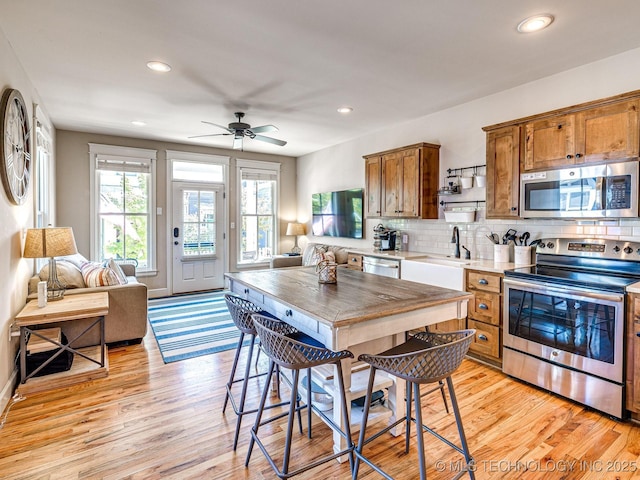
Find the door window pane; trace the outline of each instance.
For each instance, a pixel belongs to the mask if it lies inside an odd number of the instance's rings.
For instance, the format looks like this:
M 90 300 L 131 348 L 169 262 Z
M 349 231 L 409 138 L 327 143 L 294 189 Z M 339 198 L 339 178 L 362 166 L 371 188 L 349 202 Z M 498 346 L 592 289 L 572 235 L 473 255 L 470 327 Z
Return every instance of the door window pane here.
M 183 237 L 183 256 L 192 258 L 196 256 L 211 255 L 216 255 L 216 243 L 215 239 L 216 227 L 215 208 L 216 210 L 216 195 L 214 191 L 200 190 L 183 190 L 183 223 L 182 227 Z

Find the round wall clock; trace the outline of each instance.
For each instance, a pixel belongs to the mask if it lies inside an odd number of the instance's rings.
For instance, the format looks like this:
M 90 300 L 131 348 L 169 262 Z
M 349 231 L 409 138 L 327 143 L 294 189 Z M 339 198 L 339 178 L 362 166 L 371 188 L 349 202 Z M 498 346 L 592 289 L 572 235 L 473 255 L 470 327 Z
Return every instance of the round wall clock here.
M 2 132 L 2 138 L 0 142 L 0 174 L 4 188 L 9 199 L 13 203 L 18 205 L 23 203 L 27 194 L 31 176 L 32 160 L 30 134 L 30 126 L 26 107 L 22 96 L 17 89 L 8 89 L 3 94 L 0 103 L 0 109 Z

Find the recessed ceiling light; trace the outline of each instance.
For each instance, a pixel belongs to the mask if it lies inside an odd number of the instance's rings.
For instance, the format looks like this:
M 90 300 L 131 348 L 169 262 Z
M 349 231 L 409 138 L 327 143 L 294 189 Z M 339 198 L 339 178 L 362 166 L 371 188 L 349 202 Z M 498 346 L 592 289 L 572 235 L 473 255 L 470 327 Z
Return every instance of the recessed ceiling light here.
M 157 61 L 151 61 L 147 62 L 147 67 L 152 70 L 157 72 L 161 72 L 165 73 L 170 71 L 171 70 L 171 66 L 165 63 Z
M 352 112 L 353 110 L 353 108 L 351 107 L 345 106 L 337 108 L 337 111 L 342 114 L 347 114 Z
M 146 123 L 142 121 L 141 121 L 133 120 L 135 121 L 131 121 L 131 124 L 135 126 L 140 126 L 138 127 L 146 126 Z
M 549 14 L 539 14 L 527 18 L 523 20 L 518 24 L 517 29 L 520 33 L 530 33 L 538 31 L 543 29 L 549 26 L 554 20 L 553 15 Z

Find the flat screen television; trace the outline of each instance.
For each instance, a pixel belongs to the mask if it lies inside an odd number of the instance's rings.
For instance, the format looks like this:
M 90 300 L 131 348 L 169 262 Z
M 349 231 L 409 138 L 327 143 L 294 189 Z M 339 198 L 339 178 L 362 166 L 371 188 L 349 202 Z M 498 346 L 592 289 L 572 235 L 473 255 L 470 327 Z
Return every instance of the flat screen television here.
M 364 189 L 351 189 L 347 190 L 322 193 L 316 193 L 312 195 L 312 233 L 316 236 L 327 236 L 363 239 L 363 211 Z

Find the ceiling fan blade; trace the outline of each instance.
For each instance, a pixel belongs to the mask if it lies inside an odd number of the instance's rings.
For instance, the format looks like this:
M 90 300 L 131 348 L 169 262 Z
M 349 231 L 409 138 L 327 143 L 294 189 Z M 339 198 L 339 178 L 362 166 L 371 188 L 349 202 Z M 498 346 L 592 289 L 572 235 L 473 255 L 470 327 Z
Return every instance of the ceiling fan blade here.
M 255 127 L 248 129 L 252 132 L 256 134 L 261 133 L 272 132 L 276 132 L 279 130 L 276 126 L 269 124 L 270 125 L 266 125 Z
M 243 138 L 238 136 L 237 136 L 234 138 L 233 149 L 242 149 L 243 143 Z
M 270 143 L 281 146 L 283 146 L 287 144 L 287 142 L 285 141 L 273 138 L 260 135 L 255 135 L 251 137 L 251 138 L 265 142 Z
M 215 136 L 220 136 L 231 135 L 231 133 L 223 133 L 219 134 L 210 134 L 202 135 L 190 136 L 187 138 L 197 138 Z
M 234 133 L 234 130 L 229 129 L 228 127 L 224 126 L 214 123 L 206 121 L 202 121 L 202 123 L 203 123 L 217 127 L 227 131 L 230 133 Z

